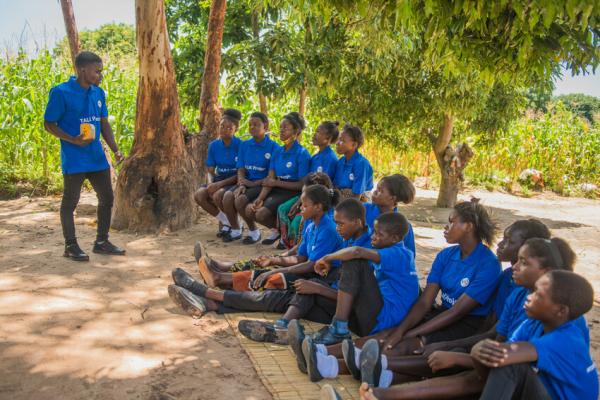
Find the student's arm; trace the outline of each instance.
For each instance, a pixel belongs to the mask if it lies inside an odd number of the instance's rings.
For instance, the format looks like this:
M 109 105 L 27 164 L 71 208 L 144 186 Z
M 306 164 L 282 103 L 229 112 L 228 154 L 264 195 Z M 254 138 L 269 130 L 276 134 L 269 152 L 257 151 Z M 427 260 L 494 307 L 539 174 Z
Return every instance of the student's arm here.
M 324 277 L 332 268 L 331 261 L 347 261 L 355 259 L 364 259 L 378 263 L 380 262 L 380 255 L 376 250 L 356 246 L 344 248 L 323 257 L 316 262 L 314 268 L 316 273 Z
M 268 277 L 274 274 L 279 273 L 284 273 L 305 274 L 313 271 L 314 261 L 309 260 L 302 263 L 288 267 L 284 267 L 264 272 L 255 278 L 253 285 L 255 289 L 261 288 L 265 284 Z
M 309 259 L 305 256 L 296 254 L 296 255 L 265 256 L 260 256 L 254 260 L 259 266 L 263 268 L 271 266 L 276 266 L 287 267 L 295 265 L 306 262 Z M 281 272 L 281 269 L 278 269 L 278 272 Z
M 486 332 L 481 334 L 475 335 L 460 339 L 449 341 L 438 342 L 425 345 L 422 349 L 417 350 L 414 354 L 421 354 L 426 357 L 430 356 L 433 352 L 442 350 L 449 351 L 456 348 L 471 348 L 477 343 L 483 340 L 495 338 L 499 341 L 505 341 L 505 338 L 497 336 L 494 326 Z
M 333 289 L 327 285 L 317 282 L 309 280 L 303 279 L 299 279 L 294 282 L 294 288 L 298 294 L 316 294 L 332 300 L 337 300 L 337 290 Z
M 277 187 L 288 190 L 295 191 L 299 191 L 301 190 L 303 185 L 302 181 L 286 181 L 274 179 L 274 182 L 272 183 L 273 187 Z
M 211 182 L 208 187 L 209 191 L 211 194 L 229 185 L 231 185 L 236 183 L 238 178 L 236 174 L 225 179 L 221 180 L 217 182 Z M 208 172 L 213 176 L 214 174 L 215 169 L 214 167 L 210 167 Z
M 474 363 L 472 358 L 469 353 L 465 353 L 446 351 L 434 351 L 427 359 L 428 364 L 434 373 L 435 372 L 454 367 L 461 367 L 469 369 L 474 369 Z
M 87 145 L 93 141 L 91 139 L 87 140 L 83 139 L 81 135 L 74 137 L 70 135 L 65 132 L 54 122 L 44 121 L 44 126 L 47 131 L 56 137 L 67 142 L 83 147 Z
M 101 134 L 106 143 L 114 154 L 117 162 L 120 162 L 123 158 L 123 156 L 119 150 L 114 135 L 112 128 L 109 122 L 107 117 L 103 116 L 100 121 L 101 127 Z
M 252 208 L 256 211 L 263 206 L 264 202 L 264 201 L 268 196 L 272 189 L 272 187 L 267 186 L 263 185 L 261 191 L 258 196 L 253 203 Z M 269 181 L 269 179 L 274 179 L 274 171 L 270 170 L 267 177 L 263 180 L 262 179 L 261 183 L 264 183 L 264 181 Z
M 538 361 L 538 356 L 537 351 L 534 345 L 528 342 L 521 342 L 501 343 L 497 341 L 487 339 L 476 344 L 471 351 L 472 358 L 477 362 L 489 368 L 495 368 L 515 364 Z
M 436 283 L 428 283 L 423 292 L 418 299 L 402 322 L 384 341 L 384 348 L 391 349 L 405 337 L 405 333 L 407 332 L 421 321 L 426 314 L 431 308 L 435 300 L 440 289 L 440 286 Z
M 404 337 L 414 337 L 426 335 L 449 326 L 458 321 L 465 316 L 475 308 L 479 306 L 479 303 L 471 298 L 467 294 L 462 294 L 453 306 L 445 311 L 437 315 L 430 320 L 406 332 Z

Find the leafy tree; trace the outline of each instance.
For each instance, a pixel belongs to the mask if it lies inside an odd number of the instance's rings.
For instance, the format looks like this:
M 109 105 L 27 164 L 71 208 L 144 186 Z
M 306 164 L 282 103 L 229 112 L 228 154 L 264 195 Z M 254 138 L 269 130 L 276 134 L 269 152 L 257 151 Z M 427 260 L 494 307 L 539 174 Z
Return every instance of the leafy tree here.
M 593 124 L 600 114 L 600 99 L 596 97 L 583 94 L 568 94 L 558 96 L 553 99 L 553 102 L 562 102 L 566 108 L 577 115 L 586 119 Z
M 109 53 L 118 57 L 128 56 L 135 57 L 136 52 L 135 31 L 133 26 L 123 23 L 113 23 L 103 25 L 97 29 L 93 30 L 84 30 L 79 33 L 79 48 L 104 54 Z M 57 56 L 65 55 L 69 54 L 69 47 L 68 38 L 66 37 L 58 42 L 54 51 Z

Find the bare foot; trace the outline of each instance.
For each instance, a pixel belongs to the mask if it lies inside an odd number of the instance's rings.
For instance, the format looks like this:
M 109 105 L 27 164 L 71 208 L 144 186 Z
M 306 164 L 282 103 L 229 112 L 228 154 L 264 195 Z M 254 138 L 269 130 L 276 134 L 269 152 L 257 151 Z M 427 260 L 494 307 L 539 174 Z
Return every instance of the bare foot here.
M 369 388 L 368 384 L 364 382 L 360 386 L 359 390 L 360 398 L 362 400 L 377 400 L 377 399 L 373 393 L 373 392 L 372 388 Z

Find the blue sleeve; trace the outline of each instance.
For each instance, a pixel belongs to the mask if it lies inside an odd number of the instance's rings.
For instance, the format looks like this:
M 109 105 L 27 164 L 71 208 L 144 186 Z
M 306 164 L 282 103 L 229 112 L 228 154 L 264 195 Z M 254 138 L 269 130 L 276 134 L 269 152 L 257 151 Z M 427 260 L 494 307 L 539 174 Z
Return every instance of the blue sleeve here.
M 245 148 L 244 142 L 241 142 L 238 151 L 238 155 L 236 164 L 236 168 L 239 168 L 237 169 L 244 167 L 245 163 L 244 157 L 245 151 L 244 152 Z
M 44 116 L 44 120 L 50 122 L 58 122 L 62 117 L 65 111 L 66 107 L 65 100 L 60 90 L 56 86 L 50 90 L 48 103 L 46 108 Z
M 529 321 L 527 318 L 526 320 L 522 322 L 520 326 L 514 331 L 512 335 L 507 341 L 507 342 L 511 342 L 528 341 L 530 338 L 529 325 Z
M 535 364 L 540 371 L 546 372 L 556 379 L 563 382 L 572 382 L 577 379 L 576 372 L 573 367 L 576 362 L 581 360 L 578 354 L 572 354 L 571 351 L 577 351 L 580 346 L 574 346 L 569 349 L 570 351 L 564 351 L 565 344 L 571 345 L 579 338 L 574 338 L 569 333 L 574 332 L 571 330 L 564 330 L 560 329 L 530 340 L 530 342 L 536 349 L 538 359 Z
M 494 294 L 498 285 L 501 274 L 501 266 L 495 257 L 489 257 L 491 258 L 478 266 L 478 270 L 476 275 L 467 288 L 464 293 L 477 302 L 482 305 L 486 304 L 488 301 Z
M 437 254 L 427 278 L 427 283 L 440 284 L 446 261 L 446 256 L 444 251 L 442 251 Z
M 310 155 L 304 148 L 303 150 L 299 157 L 298 164 L 298 174 L 299 180 L 301 180 L 307 175 L 308 175 L 310 167 Z
M 206 163 L 205 163 L 207 167 L 214 167 L 218 164 L 216 164 L 215 149 L 215 141 L 214 141 L 209 144 L 208 151 L 208 153 Z
M 360 163 L 354 171 L 354 180 L 352 186 L 352 192 L 355 194 L 362 194 L 370 189 L 367 189 L 369 177 L 368 170 L 368 162 L 364 159 L 360 161 Z
M 303 233 L 298 249 L 297 254 L 308 258 L 307 243 L 309 238 L 308 237 L 311 233 L 312 228 L 311 228 L 309 223 L 309 226 L 305 227 L 303 231 Z
M 108 110 L 106 102 L 106 95 L 104 90 L 100 88 L 101 95 L 102 99 L 101 116 L 103 118 L 107 118 L 108 116 Z
M 270 158 L 269 163 L 269 170 L 271 171 L 275 171 L 276 163 L 277 163 L 278 153 L 279 153 L 277 148 L 273 148 L 272 155 Z
M 403 255 L 396 246 L 390 246 L 390 247 L 378 249 L 376 250 L 379 255 L 380 259 L 379 265 L 376 269 L 391 272 L 399 266 L 403 264 Z
M 496 326 L 496 332 L 507 339 L 510 327 L 510 323 L 513 317 L 513 308 L 515 307 L 514 300 L 515 296 L 518 291 L 514 290 L 506 301 L 502 312 L 499 320 Z
M 338 250 L 341 245 L 341 241 L 339 236 L 335 230 L 328 229 L 321 231 L 317 232 L 317 237 L 315 243 L 310 250 L 308 248 L 308 260 L 315 262 L 321 258 Z
M 406 248 L 412 252 L 415 257 L 416 257 L 416 250 L 414 234 L 413 229 L 411 224 L 409 222 L 409 228 L 407 233 L 403 240 L 403 243 Z

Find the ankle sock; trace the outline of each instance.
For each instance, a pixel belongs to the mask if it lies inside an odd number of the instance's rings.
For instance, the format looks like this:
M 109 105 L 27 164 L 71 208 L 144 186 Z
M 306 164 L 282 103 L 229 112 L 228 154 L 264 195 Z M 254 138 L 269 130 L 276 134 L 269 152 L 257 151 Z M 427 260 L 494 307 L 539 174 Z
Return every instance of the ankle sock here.
M 381 388 L 387 388 L 392 385 L 391 384 L 393 379 L 393 374 L 391 370 L 386 369 L 382 369 L 379 381 L 379 383 L 378 387 Z
M 317 368 L 319 372 L 323 378 L 334 378 L 338 376 L 339 371 L 339 367 L 338 363 L 337 358 L 332 355 L 324 355 L 319 352 L 316 353 L 317 359 Z
M 230 226 L 229 220 L 228 219 L 226 215 L 221 211 L 217 214 L 216 218 L 220 221 L 222 225 L 226 226 Z
M 349 333 L 348 328 L 348 321 L 339 320 L 334 317 L 330 326 L 330 331 L 335 334 L 340 335 L 344 335 L 348 333 Z
M 316 351 L 324 355 L 328 355 L 328 351 L 326 346 L 323 344 L 315 344 Z
M 257 240 L 260 238 L 260 230 L 258 229 L 254 230 L 249 231 L 248 235 L 254 240 L 256 241 Z
M 355 351 L 355 365 L 360 368 L 360 355 L 362 350 L 355 346 L 354 353 Z M 381 355 L 381 359 L 382 369 L 383 370 L 387 369 L 388 363 L 387 356 L 385 355 Z
M 280 237 L 280 234 L 278 230 L 276 229 L 272 229 L 271 228 L 270 233 L 267 239 L 270 240 L 275 240 Z
M 233 237 L 237 237 L 241 235 L 242 231 L 241 229 L 231 229 L 230 231 L 230 235 Z
M 275 328 L 286 329 L 288 328 L 289 321 L 283 318 L 281 319 L 276 320 L 274 324 Z

